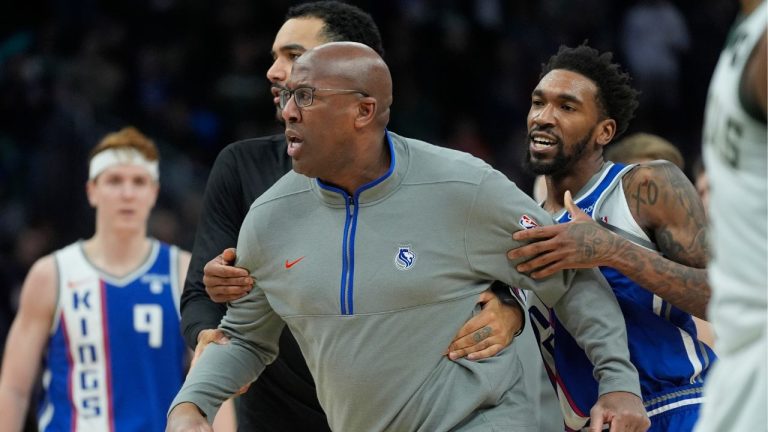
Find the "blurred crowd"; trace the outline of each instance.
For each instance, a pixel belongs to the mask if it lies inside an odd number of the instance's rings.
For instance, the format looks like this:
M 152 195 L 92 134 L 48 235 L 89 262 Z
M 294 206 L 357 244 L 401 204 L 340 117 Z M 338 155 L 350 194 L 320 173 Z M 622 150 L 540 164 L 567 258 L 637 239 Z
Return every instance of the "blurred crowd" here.
M 14 296 L 34 260 L 77 239 L 90 237 L 93 214 L 84 197 L 88 152 L 104 134 L 131 123 L 154 139 L 161 150 L 161 197 L 150 224 L 153 236 L 190 249 L 209 168 L 220 149 L 234 140 L 280 132 L 265 75 L 272 60 L 269 48 L 289 6 L 299 1 L 261 0 L 113 0 L 30 0 L 0 5 L 5 24 L 0 29 L 0 291 L 0 334 L 4 337 L 15 307 Z M 544 0 L 534 1 L 474 0 L 350 0 L 371 14 L 382 31 L 387 60 L 396 83 L 393 115 L 390 130 L 475 154 L 500 169 L 527 191 L 534 180 L 520 171 L 527 110 L 541 65 L 561 44 L 576 45 L 586 40 L 599 50 L 610 50 L 633 76 L 636 87 L 643 91 L 640 110 L 628 133 L 640 131 L 661 135 L 676 144 L 689 164 L 698 156 L 706 88 L 728 29 L 738 9 L 737 1 L 709 0 Z

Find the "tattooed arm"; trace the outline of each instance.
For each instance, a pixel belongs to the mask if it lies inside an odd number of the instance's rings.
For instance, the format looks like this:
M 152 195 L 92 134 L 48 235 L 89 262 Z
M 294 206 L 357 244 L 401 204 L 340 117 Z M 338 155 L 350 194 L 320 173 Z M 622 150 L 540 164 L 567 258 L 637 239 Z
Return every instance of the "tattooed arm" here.
M 635 219 L 657 245 L 662 255 L 641 247 L 602 227 L 574 205 L 568 193 L 566 199 L 566 206 L 574 219 L 569 223 L 518 231 L 512 236 L 516 240 L 541 240 L 507 252 L 508 258 L 535 257 L 517 266 L 519 272 L 531 272 L 532 278 L 544 278 L 561 269 L 603 266 L 613 267 L 640 285 L 682 310 L 704 319 L 710 292 L 704 268 L 708 258 L 704 210 L 696 191 L 681 171 L 671 163 L 659 161 L 639 166 L 625 176 L 623 182 L 626 198 Z
M 657 245 L 662 255 L 638 252 L 638 248 L 622 247 L 616 251 L 609 265 L 617 269 L 645 288 L 679 308 L 701 318 L 705 318 L 707 304 L 711 295 L 705 268 L 709 255 L 706 234 L 705 212 L 700 199 L 693 185 L 675 165 L 665 161 L 657 161 L 639 166 L 626 175 L 623 181 L 626 198 L 634 218 Z

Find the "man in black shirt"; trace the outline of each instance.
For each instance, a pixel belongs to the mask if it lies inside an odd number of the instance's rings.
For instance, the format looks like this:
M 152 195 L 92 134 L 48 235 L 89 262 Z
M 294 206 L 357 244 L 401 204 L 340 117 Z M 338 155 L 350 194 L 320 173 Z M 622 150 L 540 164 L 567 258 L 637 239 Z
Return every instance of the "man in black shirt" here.
M 196 358 L 209 342 L 222 342 L 223 334 L 216 329 L 226 310 L 226 302 L 242 297 L 250 290 L 252 283 L 247 271 L 233 267 L 234 250 L 221 251 L 236 244 L 240 227 L 252 202 L 291 169 L 291 159 L 287 154 L 284 134 L 235 142 L 223 149 L 214 164 L 206 188 L 201 218 L 199 222 L 190 267 L 181 300 L 182 328 L 188 346 L 196 348 Z M 326 419 L 317 399 L 313 380 L 295 340 L 286 327 L 281 336 L 279 357 L 272 363 L 239 399 L 237 408 L 239 431 L 328 431 Z M 305 51 L 323 43 L 335 41 L 352 41 L 366 44 L 382 55 L 383 51 L 378 29 L 370 16 L 356 7 L 333 1 L 322 1 L 295 6 L 289 10 L 285 22 L 276 36 L 272 51 L 274 63 L 267 73 L 276 107 L 278 103 L 278 92 L 289 77 L 293 61 Z M 493 294 L 483 293 L 479 300 L 485 311 L 468 322 L 451 345 L 451 357 L 468 355 L 470 359 L 491 356 L 510 343 L 522 320 L 521 311 L 512 307 L 501 307 L 499 301 Z

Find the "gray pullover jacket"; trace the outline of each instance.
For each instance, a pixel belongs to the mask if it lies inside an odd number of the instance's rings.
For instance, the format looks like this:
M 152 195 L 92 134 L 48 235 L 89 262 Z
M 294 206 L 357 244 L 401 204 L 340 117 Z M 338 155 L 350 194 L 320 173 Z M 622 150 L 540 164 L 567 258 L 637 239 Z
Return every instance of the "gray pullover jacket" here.
M 220 326 L 231 338 L 231 344 L 209 346 L 171 406 L 186 401 L 194 403 L 212 420 L 221 402 L 256 377 L 275 358 L 281 329 L 287 324 L 297 340 L 315 380 L 319 399 L 334 431 L 536 430 L 531 394 L 527 394 L 515 343 L 493 358 L 480 361 L 450 360 L 443 354 L 455 333 L 472 314 L 478 294 L 496 280 L 533 291 L 545 304 L 553 306 L 564 325 L 593 361 L 601 392 L 626 391 L 639 395 L 637 372 L 630 364 L 623 318 L 610 288 L 596 270 L 564 271 L 538 282 L 516 271 L 504 252 L 520 244 L 511 239 L 512 232 L 537 224 L 552 224 L 552 217 L 499 172 L 470 155 L 387 133 L 385 141 L 390 148 L 391 168 L 383 177 L 360 188 L 353 196 L 323 182 L 290 172 L 254 202 L 243 224 L 237 246 L 239 266 L 249 269 L 257 284 L 247 296 L 231 304 Z

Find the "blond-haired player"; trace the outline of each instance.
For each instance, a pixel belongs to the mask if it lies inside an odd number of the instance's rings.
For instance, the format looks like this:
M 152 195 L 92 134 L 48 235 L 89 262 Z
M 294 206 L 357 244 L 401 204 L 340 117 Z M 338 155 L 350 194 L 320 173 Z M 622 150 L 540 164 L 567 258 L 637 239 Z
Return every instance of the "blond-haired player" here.
M 147 222 L 159 192 L 159 153 L 153 142 L 132 126 L 104 136 L 92 151 L 86 188 L 89 204 L 96 209 L 95 233 L 91 238 L 79 241 L 40 259 L 33 265 L 23 285 L 19 310 L 8 337 L 0 378 L 0 431 L 19 431 L 30 404 L 31 390 L 42 366 L 44 393 L 38 407 L 39 431 L 160 431 L 164 429 L 166 409 L 184 379 L 186 349 L 179 328 L 178 296 L 189 262 L 189 253 L 147 236 Z

